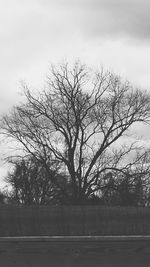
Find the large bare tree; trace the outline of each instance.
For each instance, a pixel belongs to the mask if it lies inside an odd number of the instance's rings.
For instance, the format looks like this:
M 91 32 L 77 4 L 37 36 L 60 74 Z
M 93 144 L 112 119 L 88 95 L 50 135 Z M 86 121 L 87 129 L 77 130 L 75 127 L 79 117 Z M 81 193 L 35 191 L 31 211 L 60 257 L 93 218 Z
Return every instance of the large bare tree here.
M 75 63 L 71 68 L 68 64 L 63 64 L 58 68 L 52 67 L 48 80 L 47 88 L 37 94 L 33 92 L 24 84 L 25 100 L 24 104 L 15 107 L 11 113 L 3 118 L 2 127 L 6 136 L 13 139 L 21 144 L 26 154 L 30 154 L 40 160 L 49 173 L 49 161 L 56 161 L 60 163 L 62 169 L 71 185 L 71 190 L 69 193 L 62 188 L 57 179 L 50 178 L 52 183 L 60 188 L 70 203 L 80 203 L 88 198 L 99 189 L 100 182 L 110 170 L 125 172 L 127 168 L 131 168 L 131 164 L 125 160 L 130 152 L 135 148 L 128 137 L 128 144 L 120 149 L 119 141 L 127 133 L 133 124 L 138 123 L 148 123 L 150 118 L 150 95 L 147 93 L 135 88 L 127 81 L 123 81 L 120 77 L 102 69 L 94 74 L 83 65 L 79 63 Z M 133 162 L 138 163 L 142 156 L 140 155 Z

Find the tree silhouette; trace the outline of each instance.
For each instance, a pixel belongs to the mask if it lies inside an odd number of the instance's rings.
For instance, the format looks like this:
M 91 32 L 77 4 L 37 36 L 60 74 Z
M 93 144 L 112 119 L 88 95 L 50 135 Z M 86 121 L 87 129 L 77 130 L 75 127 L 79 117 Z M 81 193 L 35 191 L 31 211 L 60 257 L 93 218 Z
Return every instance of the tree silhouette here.
M 26 101 L 22 104 L 14 108 L 10 115 L 4 116 L 2 126 L 3 134 L 21 144 L 25 153 L 31 155 L 41 162 L 47 173 L 52 184 L 57 187 L 68 201 L 73 204 L 82 203 L 88 199 L 100 189 L 100 185 L 103 186 L 104 178 L 108 172 L 113 171 L 125 173 L 132 163 L 126 164 L 123 159 L 132 151 L 136 148 L 129 140 L 128 145 L 123 147 L 116 145 L 114 150 L 114 146 L 122 137 L 135 123 L 148 122 L 150 117 L 150 95 L 147 93 L 135 88 L 127 81 L 123 81 L 120 77 L 102 69 L 98 72 L 94 73 L 89 71 L 85 66 L 79 63 L 75 63 L 72 68 L 67 64 L 63 64 L 58 68 L 52 67 L 51 72 L 48 78 L 48 84 L 47 88 L 37 94 L 32 92 L 25 84 L 24 89 Z M 68 180 L 70 184 L 70 191 L 68 192 L 54 176 L 50 176 L 49 162 L 53 162 L 58 161 Z M 137 164 L 142 156 L 138 154 L 133 164 Z

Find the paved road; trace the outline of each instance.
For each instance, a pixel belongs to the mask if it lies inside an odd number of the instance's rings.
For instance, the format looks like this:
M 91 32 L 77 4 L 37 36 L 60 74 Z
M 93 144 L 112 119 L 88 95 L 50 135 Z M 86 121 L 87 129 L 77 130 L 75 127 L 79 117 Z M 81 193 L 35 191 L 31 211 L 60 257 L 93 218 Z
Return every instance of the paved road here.
M 48 238 L 38 239 L 33 238 L 29 239 L 23 238 L 25 239 L 4 239 L 0 238 L 0 266 L 5 267 L 86 267 L 111 267 L 109 266 L 118 267 L 135 267 L 150 267 L 150 238 L 136 238 L 138 239 L 131 238 L 129 239 L 120 238 L 97 239 L 99 238 L 91 239 L 87 238 L 87 239 L 78 238 L 73 240 L 69 239 L 51 239 Z

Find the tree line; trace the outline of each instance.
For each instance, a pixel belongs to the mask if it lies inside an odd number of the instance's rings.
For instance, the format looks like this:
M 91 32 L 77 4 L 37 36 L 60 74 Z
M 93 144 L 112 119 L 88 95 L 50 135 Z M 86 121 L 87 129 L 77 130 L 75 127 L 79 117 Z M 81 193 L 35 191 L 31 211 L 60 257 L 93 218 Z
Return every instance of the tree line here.
M 135 125 L 136 129 L 142 127 L 143 124 L 149 124 L 150 116 L 150 94 L 146 91 L 133 87 L 128 81 L 124 81 L 121 77 L 102 68 L 95 72 L 78 62 L 73 65 L 66 63 L 57 67 L 53 66 L 47 79 L 47 86 L 44 90 L 34 91 L 30 90 L 26 84 L 23 85 L 24 98 L 24 102 L 14 107 L 10 113 L 4 116 L 1 121 L 1 135 L 7 140 L 14 142 L 14 153 L 5 159 L 14 166 L 8 174 L 6 178 L 7 183 L 11 185 L 11 190 L 8 194 L 7 199 L 12 203 L 24 204 L 28 205 L 37 204 L 43 205 L 48 204 L 70 204 L 74 205 L 83 204 L 124 205 L 144 205 L 149 202 L 149 174 L 150 168 L 149 153 L 149 149 L 142 146 L 140 141 L 133 137 L 132 133 Z

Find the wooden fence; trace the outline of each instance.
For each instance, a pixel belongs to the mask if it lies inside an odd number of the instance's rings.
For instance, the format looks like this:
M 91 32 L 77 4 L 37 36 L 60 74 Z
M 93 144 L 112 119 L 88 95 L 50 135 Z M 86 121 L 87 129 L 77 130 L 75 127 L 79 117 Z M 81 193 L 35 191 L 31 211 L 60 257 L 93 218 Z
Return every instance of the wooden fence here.
M 0 205 L 0 236 L 58 236 L 85 235 L 89 236 L 102 235 L 150 235 L 150 208 L 112 207 L 90 206 L 22 206 Z

